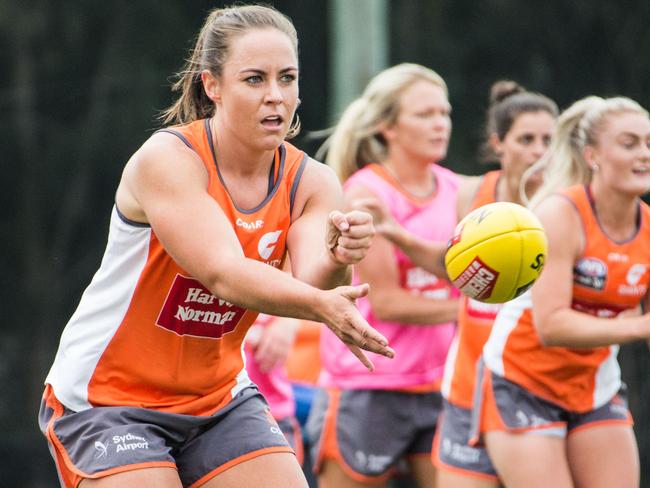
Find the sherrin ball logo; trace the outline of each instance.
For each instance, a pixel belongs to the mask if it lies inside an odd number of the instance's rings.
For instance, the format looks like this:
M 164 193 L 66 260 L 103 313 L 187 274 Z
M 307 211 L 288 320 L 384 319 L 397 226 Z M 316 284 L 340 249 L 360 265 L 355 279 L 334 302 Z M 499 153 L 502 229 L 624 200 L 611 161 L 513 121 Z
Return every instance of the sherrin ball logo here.
M 541 223 L 531 211 L 520 205 L 508 202 L 498 202 L 485 205 L 474 210 L 459 222 L 450 241 L 445 258 L 445 265 L 452 284 L 468 297 L 488 303 L 502 303 L 513 299 L 528 290 L 541 274 L 547 253 L 547 240 Z

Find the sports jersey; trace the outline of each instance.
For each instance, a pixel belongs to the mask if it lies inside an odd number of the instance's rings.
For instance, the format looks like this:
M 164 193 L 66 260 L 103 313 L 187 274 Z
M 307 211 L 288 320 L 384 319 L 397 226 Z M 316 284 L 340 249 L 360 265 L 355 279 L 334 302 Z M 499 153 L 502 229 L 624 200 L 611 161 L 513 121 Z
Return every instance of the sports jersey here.
M 543 347 L 533 324 L 531 292 L 527 293 L 504 305 L 496 318 L 491 335 L 484 349 L 485 363 L 491 371 L 521 386 L 532 393 L 571 411 L 579 413 L 597 409 L 612 399 L 621 388 L 620 369 L 616 360 L 618 345 L 589 348 Z M 639 205 L 639 223 L 636 235 L 624 242 L 615 242 L 607 236 L 599 225 L 588 186 L 574 186 L 559 193 L 573 204 L 581 219 L 585 238 L 584 250 L 574 264 L 571 309 L 598 317 L 614 318 L 623 310 L 637 307 L 647 292 L 650 275 L 650 209 L 643 201 Z M 611 326 L 616 328 L 616 322 L 612 321 Z
M 446 361 L 441 391 L 446 400 L 455 405 L 466 408 L 472 408 L 476 372 L 475 367 L 491 329 L 492 324 L 501 304 L 483 303 L 461 294 L 457 329 Z M 470 210 L 497 201 L 497 185 L 501 176 L 501 170 L 487 172 L 482 178 L 478 189 L 472 203 Z
M 375 372 L 369 372 L 332 332 L 324 329 L 321 336 L 322 366 L 321 383 L 326 386 L 347 389 L 404 389 L 416 387 L 425 387 L 424 391 L 434 391 L 441 378 L 445 359 L 454 331 L 454 323 L 431 325 L 414 325 L 380 320 L 374 315 L 367 296 L 356 300 L 359 311 L 372 326 L 385 336 L 395 351 L 395 359 L 389 359 L 372 353 L 368 353 L 375 366 Z M 345 183 L 346 190 L 357 185 L 369 190 L 384 202 L 394 219 L 408 231 L 426 240 L 447 242 L 452 235 L 457 219 L 455 207 L 459 180 L 456 174 L 437 165 L 431 165 L 432 176 L 437 181 L 437 191 L 433 197 L 416 199 L 404 192 L 396 181 L 380 164 L 370 164 L 354 173 Z M 436 299 L 448 299 L 457 296 L 457 291 L 447 282 L 413 264 L 403 252 L 394 246 L 394 261 L 398 270 L 399 286 L 412 293 Z M 356 272 L 352 274 L 354 283 L 361 282 Z
M 181 414 L 210 415 L 228 403 L 237 393 L 251 384 L 244 368 L 242 341 L 258 313 L 228 302 L 215 295 L 178 265 L 166 251 L 150 226 L 128 220 L 115 206 L 112 211 L 107 247 L 100 267 L 82 297 L 77 309 L 65 327 L 55 360 L 46 380 L 62 404 L 75 411 L 101 406 L 134 406 Z M 220 174 L 209 119 L 163 130 L 177 136 L 200 157 L 208 174 L 208 191 L 231 223 L 246 257 L 280 268 L 285 258 L 287 234 L 294 195 L 307 159 L 305 154 L 286 142 L 276 150 L 267 197 L 253 209 L 240 209 L 231 199 Z M 200 229 L 197 229 L 196 239 L 201 239 Z

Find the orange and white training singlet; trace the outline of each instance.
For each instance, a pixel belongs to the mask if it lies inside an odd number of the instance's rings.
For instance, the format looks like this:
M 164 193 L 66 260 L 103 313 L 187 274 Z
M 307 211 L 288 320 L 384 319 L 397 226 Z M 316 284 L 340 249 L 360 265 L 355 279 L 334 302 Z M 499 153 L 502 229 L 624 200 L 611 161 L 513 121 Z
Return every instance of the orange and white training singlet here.
M 484 303 L 461 294 L 461 301 L 456 332 L 446 360 L 444 374 L 441 391 L 445 399 L 453 404 L 467 409 L 472 408 L 474 389 L 476 378 L 476 364 L 481 355 L 483 347 L 489 336 L 493 322 L 501 305 Z M 501 176 L 501 170 L 495 170 L 487 173 L 483 176 L 471 206 L 470 211 L 487 204 L 497 202 L 497 185 Z
M 100 268 L 85 291 L 78 307 L 65 328 L 54 363 L 46 380 L 61 403 L 70 409 L 78 411 L 98 406 L 133 406 L 189 415 L 209 415 L 228 403 L 237 392 L 251 384 L 244 368 L 242 341 L 258 313 L 227 302 L 214 295 L 178 265 L 165 251 L 150 226 L 130 221 L 113 208 L 107 246 Z M 246 257 L 280 268 L 285 258 L 287 232 L 290 225 L 292 202 L 308 156 L 286 142 L 276 152 L 267 198 L 254 209 L 239 209 L 232 201 L 219 173 L 208 119 L 163 131 L 173 133 L 200 156 L 209 175 L 208 191 L 231 222 Z M 199 228 L 195 239 L 202 239 Z
M 484 350 L 484 362 L 491 371 L 521 386 L 537 396 L 552 402 L 572 412 L 582 413 L 598 408 L 608 402 L 619 390 L 621 385 L 620 370 L 617 361 L 618 345 L 589 348 L 542 347 L 533 323 L 531 291 L 504 305 L 498 315 Z M 637 307 L 646 294 L 650 280 L 650 207 L 641 201 L 639 208 L 639 227 L 635 236 L 626 242 L 614 242 L 603 233 L 595 214 L 589 188 L 584 186 L 574 186 L 560 193 L 573 203 L 582 220 L 586 247 L 573 269 L 573 296 L 571 306 L 574 310 L 600 317 L 614 317 L 623 310 Z M 611 326 L 616 328 L 616 322 L 612 321 Z

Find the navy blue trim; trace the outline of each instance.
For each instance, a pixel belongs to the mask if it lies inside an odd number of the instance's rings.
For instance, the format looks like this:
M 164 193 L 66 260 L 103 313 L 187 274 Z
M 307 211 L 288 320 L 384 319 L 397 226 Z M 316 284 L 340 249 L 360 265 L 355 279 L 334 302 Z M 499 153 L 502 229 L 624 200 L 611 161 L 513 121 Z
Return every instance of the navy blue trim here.
M 140 228 L 150 228 L 150 225 L 147 223 L 139 222 L 129 219 L 125 216 L 121 212 L 117 206 L 117 204 L 115 204 L 115 209 L 118 216 L 123 222 L 129 225 Z
M 269 174 L 267 189 L 267 194 L 271 193 L 273 189 L 275 178 L 275 156 L 274 159 L 270 169 Z
M 584 187 L 585 192 L 594 217 L 602 234 L 609 240 L 613 243 L 617 245 L 622 245 L 630 242 L 634 240 L 638 235 L 640 231 L 641 227 L 641 211 L 640 200 L 637 206 L 637 212 L 635 220 L 635 226 L 636 228 L 634 234 L 630 238 L 620 241 L 618 241 L 610 237 L 602 226 L 598 217 L 592 192 L 589 184 L 585 184 Z
M 194 150 L 194 148 L 186 137 L 181 133 L 172 129 L 168 129 L 166 128 L 164 129 L 160 129 L 153 133 L 157 133 L 161 132 L 168 133 L 174 135 L 180 139 L 187 147 L 193 150 Z
M 304 154 L 299 168 L 297 172 L 291 188 L 290 195 L 290 215 L 292 215 L 293 211 L 295 196 L 298 186 L 307 163 L 309 159 L 308 154 Z
M 275 151 L 279 151 L 279 158 L 280 162 L 278 172 L 278 179 L 274 182 L 267 195 L 262 202 L 252 209 L 243 209 L 236 205 L 224 181 L 219 169 L 210 123 L 210 119 L 206 118 L 204 124 L 208 142 L 213 158 L 213 163 L 216 169 L 220 181 L 223 187 L 226 191 L 232 203 L 239 212 L 246 214 L 252 214 L 258 211 L 266 205 L 272 198 L 278 190 L 283 179 L 286 154 L 286 150 L 283 144 Z M 274 174 L 274 168 L 272 168 L 272 173 Z M 275 163 L 275 154 L 274 159 L 273 166 Z

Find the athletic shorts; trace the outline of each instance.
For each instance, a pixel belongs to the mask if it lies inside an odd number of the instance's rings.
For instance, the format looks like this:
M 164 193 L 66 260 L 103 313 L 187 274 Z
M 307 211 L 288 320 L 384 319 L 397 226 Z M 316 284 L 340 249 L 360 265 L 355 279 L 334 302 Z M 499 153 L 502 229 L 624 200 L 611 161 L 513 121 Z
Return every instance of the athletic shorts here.
M 293 450 L 300 465 L 302 466 L 304 459 L 304 452 L 302 435 L 302 431 L 299 423 L 296 417 L 291 416 L 281 419 L 277 419 L 277 423 L 282 432 Z
M 66 488 L 76 487 L 83 478 L 95 479 L 130 470 L 151 467 L 169 467 L 177 470 L 183 486 L 198 487 L 228 468 L 263 454 L 278 452 L 292 452 L 284 435 L 271 415 L 267 403 L 255 387 L 245 388 L 226 406 L 211 416 L 205 417 L 167 413 L 135 407 L 97 407 L 77 412 L 65 408 L 54 395 L 51 387 L 47 384 L 39 414 L 39 424 L 48 441 L 49 449 L 55 460 L 61 484 Z
M 456 406 L 443 399 L 443 411 L 439 421 L 433 446 L 432 459 L 437 468 L 449 471 L 464 476 L 492 480 L 497 480 L 497 474 L 494 468 L 485 448 L 481 446 L 473 446 L 469 445 L 471 430 L 472 410 Z
M 629 411 L 625 383 L 612 399 L 597 409 L 581 413 L 570 411 L 558 405 L 536 396 L 520 386 L 484 368 L 476 390 L 481 393 L 475 402 L 474 415 L 472 421 L 472 443 L 480 442 L 480 434 L 494 430 L 537 434 L 564 437 L 576 431 L 605 424 L 615 424 L 632 425 L 633 421 Z
M 310 446 L 311 461 L 315 471 L 319 471 L 324 459 L 334 459 L 349 477 L 362 482 L 375 482 L 389 478 L 402 458 L 419 455 L 430 456 L 435 429 L 442 404 L 440 393 L 413 393 L 378 390 L 346 390 L 328 389 L 317 392 L 306 426 L 306 431 Z

